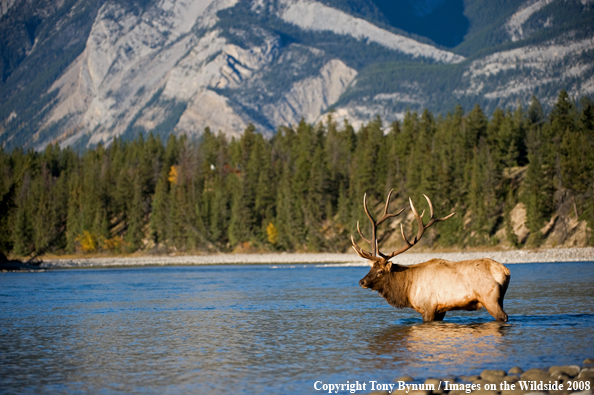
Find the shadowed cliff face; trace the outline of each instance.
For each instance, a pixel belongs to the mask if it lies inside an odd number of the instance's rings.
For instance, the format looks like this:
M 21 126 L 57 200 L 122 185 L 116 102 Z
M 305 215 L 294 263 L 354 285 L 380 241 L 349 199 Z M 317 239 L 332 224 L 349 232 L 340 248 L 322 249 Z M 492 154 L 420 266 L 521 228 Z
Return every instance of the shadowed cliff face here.
M 396 27 L 408 32 L 429 38 L 438 45 L 453 48 L 462 42 L 468 30 L 469 22 L 464 13 L 464 5 L 463 0 L 412 1 L 408 0 L 395 1 L 391 0 L 373 0 L 377 6 L 386 17 L 392 26 Z

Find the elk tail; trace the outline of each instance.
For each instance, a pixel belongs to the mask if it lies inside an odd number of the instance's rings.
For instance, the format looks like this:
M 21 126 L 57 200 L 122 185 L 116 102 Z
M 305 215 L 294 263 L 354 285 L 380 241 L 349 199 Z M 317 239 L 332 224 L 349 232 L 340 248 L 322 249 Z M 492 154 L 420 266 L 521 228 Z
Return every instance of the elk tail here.
M 490 270 L 495 281 L 499 284 L 500 288 L 500 305 L 502 306 L 504 296 L 507 290 L 510 280 L 510 272 L 508 268 L 498 262 L 492 261 L 490 266 Z
M 510 272 L 508 268 L 501 264 L 495 261 L 491 261 L 489 267 L 490 270 L 493 277 L 498 284 L 507 286 L 509 282 L 510 276 Z

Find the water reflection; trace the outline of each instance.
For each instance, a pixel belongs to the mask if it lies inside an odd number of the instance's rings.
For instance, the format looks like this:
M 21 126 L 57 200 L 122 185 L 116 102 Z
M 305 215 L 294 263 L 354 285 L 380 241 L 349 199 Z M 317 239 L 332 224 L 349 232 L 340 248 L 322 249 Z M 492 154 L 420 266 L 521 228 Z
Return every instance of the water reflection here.
M 506 331 L 511 325 L 497 322 L 491 322 L 475 323 L 466 325 L 446 322 L 433 322 L 414 325 L 400 325 L 391 327 L 377 334 L 369 346 L 371 352 L 378 356 L 383 364 L 387 359 L 399 365 L 403 362 L 408 366 L 412 367 L 430 364 L 437 364 L 442 368 L 446 365 L 467 366 L 480 365 L 482 362 L 503 356 L 505 348 L 502 341 Z

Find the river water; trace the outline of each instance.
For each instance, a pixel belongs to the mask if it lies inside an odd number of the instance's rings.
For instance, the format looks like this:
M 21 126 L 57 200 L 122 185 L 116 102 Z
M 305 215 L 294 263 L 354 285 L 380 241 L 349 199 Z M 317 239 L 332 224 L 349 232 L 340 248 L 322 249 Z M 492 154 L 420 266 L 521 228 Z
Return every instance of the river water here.
M 497 324 L 484 309 L 478 312 L 449 312 L 442 323 L 423 324 L 420 315 L 411 309 L 396 310 L 377 294 L 359 287 L 358 282 L 368 271 L 366 267 L 313 265 L 283 266 L 207 266 L 58 270 L 41 273 L 0 273 L 0 394 L 102 393 L 165 394 L 315 394 L 314 383 L 390 382 L 406 373 L 417 379 L 479 373 L 483 368 L 507 369 L 517 365 L 525 369 L 560 364 L 579 364 L 587 357 L 594 357 L 594 263 L 510 264 L 511 280 L 504 306 L 511 319 L 507 324 Z

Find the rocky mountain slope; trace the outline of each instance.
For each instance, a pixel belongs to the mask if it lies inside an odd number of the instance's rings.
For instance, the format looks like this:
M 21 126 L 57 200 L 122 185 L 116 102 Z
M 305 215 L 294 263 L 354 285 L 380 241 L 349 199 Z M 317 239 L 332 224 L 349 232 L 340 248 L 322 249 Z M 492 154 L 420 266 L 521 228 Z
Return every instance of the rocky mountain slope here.
M 0 8 L 1 80 L 0 87 L 0 142 L 7 150 L 19 146 L 41 149 L 51 142 L 78 147 L 110 142 L 116 136 L 130 137 L 149 132 L 165 137 L 171 133 L 199 136 L 206 127 L 236 137 L 251 123 L 264 135 L 273 135 L 279 125 L 318 121 L 328 110 L 358 126 L 378 115 L 388 122 L 399 118 L 408 109 L 450 112 L 457 103 L 468 109 L 477 102 L 490 114 L 495 108 L 526 103 L 534 93 L 546 108 L 555 101 L 560 89 L 565 89 L 573 96 L 594 95 L 594 3 L 586 0 L 536 0 L 501 2 L 440 0 L 419 2 L 390 2 L 365 0 L 334 1 L 328 0 L 60 0 L 3 0 Z M 440 31 L 459 32 L 461 24 L 447 28 L 448 21 L 468 20 L 468 28 L 462 40 L 452 47 L 441 46 L 436 19 L 447 25 Z M 406 14 L 428 25 L 415 31 L 393 15 Z

